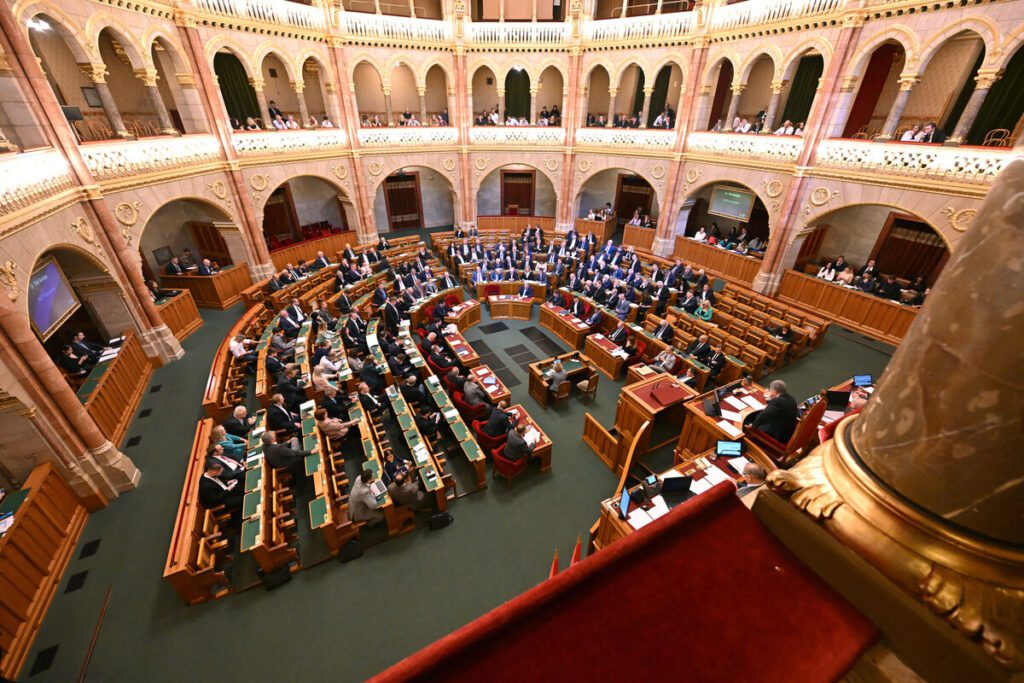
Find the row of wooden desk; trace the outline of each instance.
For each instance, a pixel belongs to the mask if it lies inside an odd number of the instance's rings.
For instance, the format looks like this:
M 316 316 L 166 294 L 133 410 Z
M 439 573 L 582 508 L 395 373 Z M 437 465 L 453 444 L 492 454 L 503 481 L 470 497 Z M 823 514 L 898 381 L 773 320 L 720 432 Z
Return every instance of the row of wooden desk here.
M 492 319 L 509 319 L 530 320 L 532 316 L 532 308 L 535 301 L 533 297 L 523 297 L 516 295 L 495 295 L 487 298 L 490 315 Z
M 550 303 L 543 303 L 539 309 L 539 324 L 555 334 L 573 349 L 580 349 L 583 345 L 584 339 L 591 331 L 591 327 L 564 308 Z
M 528 367 L 528 392 L 544 409 L 548 406 L 551 398 L 550 383 L 547 374 L 556 360 L 561 362 L 569 383 L 577 381 L 590 374 L 591 362 L 588 357 L 578 352 L 570 352 L 544 360 L 531 363 Z
M 134 331 L 130 330 L 125 332 L 122 343 L 116 356 L 95 366 L 76 393 L 79 399 L 105 436 L 116 445 L 120 444 L 130 425 L 153 370 L 152 364 L 146 356 Z
M 548 282 L 516 280 L 514 281 L 483 282 L 475 283 L 476 299 L 483 300 L 495 296 L 518 296 L 524 285 L 529 284 L 533 291 L 532 300 L 540 304 L 547 298 Z
M 225 310 L 239 301 L 242 292 L 253 284 L 248 265 L 241 264 L 225 267 L 217 273 L 207 276 L 193 274 L 175 275 L 161 275 L 161 286 L 165 289 L 189 290 L 197 306 Z

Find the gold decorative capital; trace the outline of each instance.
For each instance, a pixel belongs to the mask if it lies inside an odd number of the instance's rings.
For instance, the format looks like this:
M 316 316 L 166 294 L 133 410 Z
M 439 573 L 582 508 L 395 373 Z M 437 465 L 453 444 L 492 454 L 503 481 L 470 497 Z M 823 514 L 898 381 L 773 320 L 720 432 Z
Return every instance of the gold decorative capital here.
M 910 91 L 921 80 L 920 76 L 914 75 L 909 76 L 901 76 L 898 80 L 901 91 Z
M 78 66 L 82 74 L 86 76 L 93 84 L 102 84 L 106 82 L 105 78 L 107 74 L 107 70 L 105 64 L 101 63 L 79 63 Z
M 265 82 L 262 78 L 250 78 L 249 82 L 252 88 L 257 92 L 261 92 L 264 90 Z
M 988 70 L 980 68 L 975 78 L 976 89 L 991 89 L 995 82 L 996 82 L 1002 77 L 1002 71 L 995 69 Z
M 141 81 L 145 87 L 157 87 L 158 73 L 156 69 L 138 69 L 134 71 L 134 76 Z
M 298 96 L 303 94 L 305 85 L 303 81 L 296 81 L 290 83 L 292 89 Z
M 744 83 L 734 83 L 731 87 L 731 92 L 735 95 L 740 95 L 745 90 L 746 84 Z
M 18 297 L 20 293 L 20 287 L 15 272 L 17 268 L 17 264 L 12 260 L 6 260 L 0 268 L 0 283 L 8 289 L 8 297 L 10 301 L 15 301 Z

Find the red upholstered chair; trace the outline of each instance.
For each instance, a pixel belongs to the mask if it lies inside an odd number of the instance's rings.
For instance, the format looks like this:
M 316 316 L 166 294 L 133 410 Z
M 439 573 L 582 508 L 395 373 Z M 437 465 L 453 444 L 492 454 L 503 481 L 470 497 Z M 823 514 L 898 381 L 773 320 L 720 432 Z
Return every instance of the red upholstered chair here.
M 481 420 L 488 414 L 488 407 L 485 403 L 477 406 L 471 406 L 465 402 L 463 393 L 459 390 L 455 390 L 452 395 L 454 404 L 463 417 L 472 421 Z
M 512 479 L 520 474 L 526 469 L 528 459 L 524 458 L 514 462 L 503 457 L 505 445 L 504 443 L 497 448 L 491 450 L 492 458 L 492 476 L 500 476 L 505 478 L 511 487 Z
M 817 434 L 817 429 L 827 406 L 827 402 L 823 394 L 819 399 L 810 409 L 806 410 L 800 419 L 788 443 L 783 444 L 760 430 L 749 426 L 744 427 L 745 433 L 774 461 L 780 465 L 789 465 L 801 458 L 804 454 L 803 450 Z
M 488 297 L 492 296 L 496 296 L 500 294 L 500 286 L 497 284 L 489 284 L 485 286 L 484 295 Z
M 433 305 L 428 305 L 424 312 L 424 320 L 431 320 L 433 317 L 435 306 Z
M 455 392 L 461 392 L 462 388 L 456 384 L 450 381 L 449 377 L 447 373 L 445 373 L 442 380 L 448 392 L 452 394 Z
M 434 374 L 439 377 L 446 377 L 447 372 L 433 361 L 429 354 L 425 354 L 425 358 L 428 365 L 431 369 Z
M 478 420 L 472 420 L 471 425 L 479 443 L 486 453 L 490 452 L 494 449 L 504 445 L 507 438 L 507 434 L 500 437 L 493 437 L 484 432 L 483 428 L 486 422 Z
M 417 328 L 415 331 L 419 337 L 422 345 L 422 341 L 426 339 L 428 332 L 423 328 Z
M 445 305 L 450 308 L 457 305 L 461 303 L 461 301 L 458 296 L 454 294 L 449 294 L 445 299 Z

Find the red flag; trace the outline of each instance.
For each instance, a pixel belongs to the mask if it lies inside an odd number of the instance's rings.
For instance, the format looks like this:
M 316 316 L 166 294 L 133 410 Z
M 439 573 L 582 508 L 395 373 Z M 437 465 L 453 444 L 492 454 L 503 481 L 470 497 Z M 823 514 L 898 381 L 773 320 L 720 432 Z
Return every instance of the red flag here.
M 549 579 L 553 577 L 559 572 L 559 564 L 558 553 L 557 548 L 554 553 L 553 561 L 549 575 Z
M 581 537 L 582 536 L 578 535 L 576 545 L 573 552 L 570 562 L 570 567 L 574 565 L 580 561 L 581 557 L 581 552 L 582 544 Z

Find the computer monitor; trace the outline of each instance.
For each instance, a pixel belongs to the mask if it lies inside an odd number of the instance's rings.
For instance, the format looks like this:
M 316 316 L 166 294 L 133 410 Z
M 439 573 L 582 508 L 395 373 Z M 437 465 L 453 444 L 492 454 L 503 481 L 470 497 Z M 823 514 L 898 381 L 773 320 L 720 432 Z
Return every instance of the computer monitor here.
M 619 507 L 619 512 L 620 518 L 624 520 L 628 518 L 629 508 L 631 500 L 628 487 L 624 486 L 621 492 Z
M 854 375 L 853 380 L 854 386 L 859 387 L 869 387 L 873 385 L 873 379 L 872 375 L 868 374 L 866 375 Z
M 725 457 L 729 458 L 740 457 L 743 455 L 743 442 L 739 441 L 733 441 L 719 440 L 716 444 L 716 455 L 720 457 Z
M 851 392 L 837 391 L 827 391 L 826 397 L 827 403 L 827 410 L 832 411 L 845 411 L 849 404 L 850 400 Z

